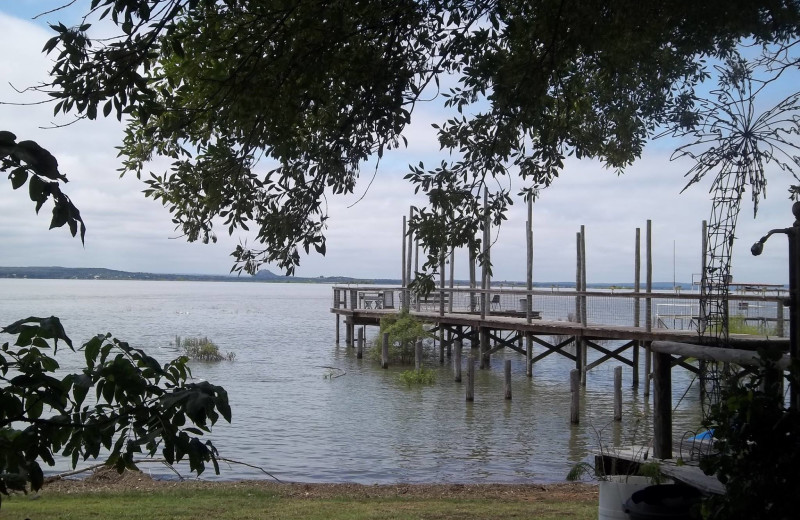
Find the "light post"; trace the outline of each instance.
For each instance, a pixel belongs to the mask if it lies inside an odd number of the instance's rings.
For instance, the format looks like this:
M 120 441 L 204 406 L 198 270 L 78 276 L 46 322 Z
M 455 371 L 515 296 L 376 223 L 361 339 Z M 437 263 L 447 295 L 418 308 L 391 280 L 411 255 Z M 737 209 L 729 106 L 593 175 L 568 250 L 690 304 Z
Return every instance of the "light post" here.
M 792 212 L 796 220 L 791 228 L 775 229 L 770 231 L 751 247 L 751 252 L 755 257 L 761 254 L 765 243 L 770 236 L 777 233 L 786 234 L 789 242 L 789 273 L 790 337 L 790 354 L 792 362 L 800 360 L 800 201 L 793 203 Z M 790 387 L 790 408 L 797 410 L 800 406 L 800 388 Z

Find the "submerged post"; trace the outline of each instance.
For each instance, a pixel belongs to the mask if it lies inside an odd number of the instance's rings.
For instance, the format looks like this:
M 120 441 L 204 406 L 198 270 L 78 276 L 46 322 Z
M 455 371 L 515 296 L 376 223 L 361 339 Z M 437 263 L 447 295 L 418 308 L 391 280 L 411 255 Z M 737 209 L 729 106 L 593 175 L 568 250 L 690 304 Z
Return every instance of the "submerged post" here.
M 640 303 L 640 299 L 638 295 L 640 291 L 641 253 L 640 242 L 640 230 L 637 226 L 635 236 L 634 276 L 634 292 L 637 296 L 634 298 L 634 306 L 633 327 L 640 327 L 640 316 L 641 312 Z M 633 354 L 632 352 L 633 363 L 632 386 L 637 389 L 639 385 L 639 365 L 640 341 L 636 340 L 633 344 Z
M 357 355 L 357 359 L 363 359 L 364 339 L 364 326 L 358 328 L 358 332 Z
M 462 353 L 462 339 L 455 339 L 455 345 L 453 361 L 454 377 L 454 382 L 461 382 L 462 376 L 462 366 L 461 368 L 462 360 L 461 361 Z
M 570 422 L 573 424 L 579 424 L 579 415 L 580 393 L 580 370 L 570 370 L 570 391 L 571 395 L 570 416 Z
M 532 338 L 532 333 L 526 331 L 525 336 L 525 340 L 526 362 L 526 377 L 532 377 L 532 347 L 533 343 Z
M 622 421 L 622 366 L 618 366 L 614 368 L 614 399 L 613 403 L 614 407 L 614 421 Z
M 504 395 L 505 400 L 512 400 L 511 373 L 511 360 L 505 360 L 504 373 L 505 376 Z
M 381 365 L 383 369 L 388 369 L 389 363 L 389 333 L 384 332 L 382 339 L 382 356 Z
M 475 368 L 475 361 L 474 357 L 471 353 L 468 357 L 467 368 L 466 402 L 470 402 L 474 401 Z

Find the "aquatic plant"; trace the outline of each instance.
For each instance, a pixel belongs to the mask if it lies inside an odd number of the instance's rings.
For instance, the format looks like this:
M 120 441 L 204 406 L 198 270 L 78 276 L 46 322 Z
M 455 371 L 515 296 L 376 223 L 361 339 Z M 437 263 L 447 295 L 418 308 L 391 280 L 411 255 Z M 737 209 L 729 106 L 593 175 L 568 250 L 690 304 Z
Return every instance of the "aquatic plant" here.
M 186 338 L 182 340 L 180 336 L 176 336 L 175 344 L 179 347 L 188 358 L 193 360 L 209 362 L 216 362 L 226 360 L 233 361 L 235 358 L 235 353 L 229 352 L 223 355 L 220 351 L 218 346 L 206 337 Z
M 408 386 L 429 385 L 433 384 L 435 381 L 435 372 L 431 369 L 421 368 L 417 370 L 407 370 L 398 374 L 398 380 L 404 383 Z

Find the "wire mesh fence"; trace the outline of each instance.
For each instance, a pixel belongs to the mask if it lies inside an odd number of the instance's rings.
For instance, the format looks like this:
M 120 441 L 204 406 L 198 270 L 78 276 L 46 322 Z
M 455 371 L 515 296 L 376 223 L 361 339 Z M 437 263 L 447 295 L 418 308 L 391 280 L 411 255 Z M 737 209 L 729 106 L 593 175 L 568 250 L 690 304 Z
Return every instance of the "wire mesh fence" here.
M 400 287 L 356 286 L 334 286 L 333 308 L 338 309 L 369 310 L 397 310 L 406 306 L 410 311 L 429 313 L 462 313 L 556 321 L 572 321 L 594 326 L 614 326 L 690 330 L 697 330 L 701 324 L 711 327 L 718 326 L 710 319 L 701 316 L 700 293 L 655 292 L 649 293 L 614 290 L 575 291 L 568 289 L 532 290 L 506 288 L 485 290 L 466 287 L 436 289 L 426 295 L 419 295 Z M 781 337 L 787 335 L 789 326 L 789 313 L 785 312 L 784 299 L 778 295 L 756 294 L 730 294 L 728 298 L 729 320 L 728 329 L 730 333 Z

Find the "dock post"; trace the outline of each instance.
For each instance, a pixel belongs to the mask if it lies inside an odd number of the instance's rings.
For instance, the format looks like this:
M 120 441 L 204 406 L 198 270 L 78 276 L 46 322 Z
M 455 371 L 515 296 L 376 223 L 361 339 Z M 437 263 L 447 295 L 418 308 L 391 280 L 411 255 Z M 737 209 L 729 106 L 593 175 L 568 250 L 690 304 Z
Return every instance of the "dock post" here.
M 423 343 L 422 339 L 417 339 L 415 346 L 415 370 L 420 371 L 422 367 L 422 350 Z
M 480 327 L 480 369 L 488 369 L 490 365 L 490 356 L 488 352 L 490 348 L 489 341 L 489 329 L 485 327 Z
M 352 316 L 345 316 L 345 343 L 347 347 L 353 346 L 353 332 L 352 323 L 353 319 Z
M 587 328 L 587 298 L 585 294 L 587 287 L 586 258 L 585 226 L 581 225 L 580 237 L 581 265 L 581 291 L 584 293 L 581 297 L 581 312 L 580 321 L 583 328 Z M 581 342 L 581 378 L 581 386 L 585 388 L 587 380 L 586 374 L 588 342 L 582 337 Z
M 505 400 L 512 400 L 511 375 L 511 360 L 505 360 L 504 372 L 505 378 L 505 387 L 504 396 Z
M 401 254 L 402 258 L 401 269 L 401 285 L 403 289 L 403 293 L 405 293 L 405 289 L 407 285 L 406 274 L 407 269 L 406 264 L 406 246 L 407 224 L 405 214 L 402 221 L 402 247 Z M 405 301 L 404 306 L 405 308 Z
M 454 382 L 461 382 L 462 378 L 462 359 L 461 361 L 462 353 L 462 339 L 456 339 L 455 344 L 453 361 L 454 377 Z
M 573 424 L 579 424 L 579 415 L 580 393 L 580 374 L 579 370 L 570 370 L 570 390 L 571 394 L 570 417 L 570 422 Z
M 671 354 L 656 352 L 654 356 L 654 397 L 653 420 L 654 434 L 653 457 L 659 459 L 672 459 L 672 423 L 671 408 L 672 404 L 671 381 Z
M 526 332 L 525 337 L 526 343 L 525 347 L 526 355 L 526 377 L 532 377 L 532 345 L 533 347 L 532 335 L 530 332 Z
M 439 360 L 440 364 L 444 364 L 445 356 L 444 358 L 445 350 L 445 342 L 446 344 L 444 332 L 440 327 L 439 333 L 440 337 L 439 346 Z
M 476 289 L 476 276 L 475 255 L 472 249 L 470 247 L 469 254 L 469 265 L 470 289 Z M 476 295 L 474 291 L 470 291 L 469 296 L 470 299 L 469 304 L 469 312 L 471 313 L 476 312 L 477 302 Z
M 363 359 L 364 340 L 365 342 L 364 335 L 364 326 L 358 328 L 358 333 L 357 338 L 358 336 L 357 347 L 357 359 Z
M 634 279 L 634 292 L 637 296 L 634 299 L 634 306 L 633 327 L 640 327 L 640 316 L 641 312 L 640 305 L 640 299 L 637 294 L 640 292 L 641 253 L 640 228 L 637 227 L 635 235 Z M 635 340 L 633 346 L 632 359 L 633 363 L 632 386 L 637 389 L 639 385 L 639 366 L 640 340 Z
M 652 262 L 652 221 L 648 219 L 647 221 L 646 240 L 646 290 L 648 295 L 646 298 L 646 314 L 645 318 L 646 322 L 646 331 L 651 333 L 652 327 L 652 300 L 651 296 L 652 290 L 652 273 L 653 269 Z
M 471 353 L 468 357 L 467 368 L 466 402 L 473 402 L 474 400 L 475 369 L 475 361 L 474 357 Z
M 455 296 L 455 292 L 453 291 L 454 285 L 454 248 L 450 250 L 449 261 L 449 280 L 450 296 L 448 304 L 448 312 L 451 313 L 453 312 L 453 301 Z
M 614 421 L 622 421 L 622 366 L 618 366 L 614 368 Z
M 526 296 L 526 322 L 530 324 L 532 320 L 532 296 L 531 292 L 533 288 L 533 244 L 532 217 L 533 195 L 532 192 L 528 199 L 527 204 L 528 218 L 526 224 L 527 263 L 526 264 L 526 288 L 528 292 Z
M 488 212 L 488 188 L 484 188 L 484 199 L 483 203 L 484 219 L 483 239 L 482 242 L 483 250 L 481 291 L 481 319 L 485 320 L 486 316 L 490 313 L 489 306 L 489 301 L 490 297 L 489 292 L 491 284 L 488 272 L 490 261 L 490 249 L 489 247 L 490 233 L 489 227 L 490 223 Z M 483 365 L 483 358 L 480 363 Z
M 336 341 L 336 345 L 340 345 L 340 316 L 337 312 L 336 317 L 336 337 L 335 335 Z
M 645 382 L 644 395 L 645 399 L 649 398 L 650 394 L 651 380 L 651 374 L 652 370 L 651 368 L 653 355 L 652 355 L 650 342 L 645 342 L 644 351 L 645 359 L 644 368 L 645 372 L 644 377 Z
M 382 342 L 382 356 L 381 365 L 383 369 L 388 369 L 389 361 L 389 333 L 383 333 Z
M 452 357 L 453 334 L 450 328 L 448 328 L 446 336 L 447 340 L 446 345 L 447 353 L 446 353 L 448 358 Z
M 581 236 L 579 231 L 576 235 L 576 281 L 575 312 L 574 321 L 580 323 L 582 314 L 581 307 L 582 300 L 579 294 L 581 288 L 581 269 L 582 265 L 581 258 Z

